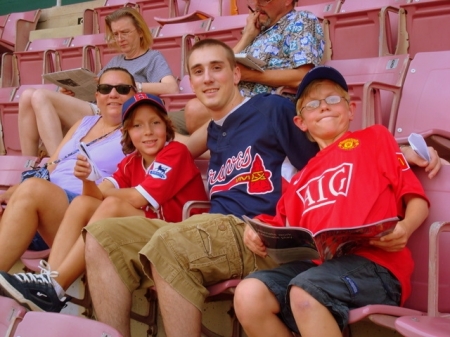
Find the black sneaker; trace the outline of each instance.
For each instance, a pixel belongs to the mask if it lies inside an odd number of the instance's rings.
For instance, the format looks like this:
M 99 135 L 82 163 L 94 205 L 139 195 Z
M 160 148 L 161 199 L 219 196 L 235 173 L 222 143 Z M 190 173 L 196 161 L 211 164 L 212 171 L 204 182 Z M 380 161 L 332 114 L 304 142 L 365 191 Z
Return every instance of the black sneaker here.
M 31 273 L 22 273 L 11 275 L 5 272 L 0 272 L 0 286 L 4 295 L 13 299 L 33 311 L 60 312 L 65 307 L 66 303 L 70 298 L 67 297 L 62 300 L 60 300 L 52 284 L 51 277 L 48 273 L 35 274 Z

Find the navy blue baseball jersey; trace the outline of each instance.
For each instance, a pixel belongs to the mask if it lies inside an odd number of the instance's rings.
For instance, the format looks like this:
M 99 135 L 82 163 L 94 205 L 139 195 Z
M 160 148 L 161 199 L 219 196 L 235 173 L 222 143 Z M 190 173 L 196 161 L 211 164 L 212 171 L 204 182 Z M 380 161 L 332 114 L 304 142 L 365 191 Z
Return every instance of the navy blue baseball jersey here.
M 211 204 L 210 213 L 231 214 L 240 217 L 245 214 L 251 217 L 261 214 L 275 214 L 276 205 L 282 194 L 283 181 L 287 181 L 313 157 L 318 151 L 318 145 L 310 141 L 305 134 L 296 127 L 293 121 L 295 114 L 295 108 L 292 102 L 278 95 L 261 94 L 255 96 L 239 107 L 226 118 L 222 126 L 212 121 L 208 128 L 208 138 L 207 143 L 211 156 L 208 172 L 208 184 L 210 192 Z

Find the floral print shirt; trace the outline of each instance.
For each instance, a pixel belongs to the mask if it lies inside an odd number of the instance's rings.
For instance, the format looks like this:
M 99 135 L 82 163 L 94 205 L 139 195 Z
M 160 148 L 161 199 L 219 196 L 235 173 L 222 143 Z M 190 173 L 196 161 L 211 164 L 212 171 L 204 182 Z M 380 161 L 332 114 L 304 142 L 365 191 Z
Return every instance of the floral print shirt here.
M 260 33 L 251 44 L 244 49 L 241 53 L 247 53 L 266 62 L 264 69 L 293 69 L 306 64 L 312 64 L 316 65 L 320 64 L 324 50 L 324 41 L 322 28 L 317 18 L 311 12 L 292 10 L 279 20 L 276 24 Z M 277 88 L 257 83 L 241 81 L 239 85 L 242 94 L 247 97 L 262 93 L 274 93 Z

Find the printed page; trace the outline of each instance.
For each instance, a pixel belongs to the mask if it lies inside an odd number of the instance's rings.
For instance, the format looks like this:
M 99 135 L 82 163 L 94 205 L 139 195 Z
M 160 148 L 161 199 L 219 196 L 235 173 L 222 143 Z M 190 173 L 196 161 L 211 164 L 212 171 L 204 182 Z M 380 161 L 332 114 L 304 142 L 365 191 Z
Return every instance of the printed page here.
M 264 72 L 264 70 L 265 69 L 261 68 L 267 64 L 265 62 L 250 55 L 246 53 L 238 53 L 240 54 L 235 54 L 235 57 L 237 62 L 242 64 L 249 68 L 262 72 Z
M 413 150 L 422 158 L 430 162 L 430 156 L 427 145 L 424 139 L 420 134 L 413 133 L 412 132 L 408 138 L 408 141 Z
M 332 258 L 350 254 L 356 249 L 368 244 L 370 239 L 377 238 L 388 234 L 393 231 L 400 218 L 393 217 L 374 223 L 352 228 L 332 229 L 324 230 L 316 233 L 314 237 L 316 245 L 322 260 L 328 260 Z
M 279 263 L 284 263 L 301 259 L 315 259 L 319 257 L 312 237 L 309 231 L 305 229 L 297 227 L 276 227 L 263 223 L 256 219 L 251 219 L 246 216 L 243 216 L 244 221 L 259 235 L 262 241 L 267 248 L 267 252 L 272 259 Z
M 86 69 L 82 68 L 78 68 L 57 72 L 44 74 L 42 75 L 44 79 L 75 93 L 75 97 L 90 102 L 95 100 L 95 94 L 97 86 L 97 82 L 95 79 L 97 75 Z

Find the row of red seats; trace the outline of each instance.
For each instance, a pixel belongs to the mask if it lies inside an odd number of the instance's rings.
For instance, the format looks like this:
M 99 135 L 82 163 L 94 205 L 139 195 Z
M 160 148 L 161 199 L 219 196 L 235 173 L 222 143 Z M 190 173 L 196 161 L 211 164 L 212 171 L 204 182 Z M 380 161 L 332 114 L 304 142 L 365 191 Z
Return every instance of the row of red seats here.
M 42 336 L 51 337 L 68 336 L 66 337 L 75 336 L 96 337 L 100 336 L 109 337 L 121 337 L 121 334 L 113 328 L 103 323 L 93 320 L 66 314 L 41 312 L 32 312 L 17 303 L 16 301 L 9 298 L 0 296 L 0 335 L 7 337 L 27 337 Z

